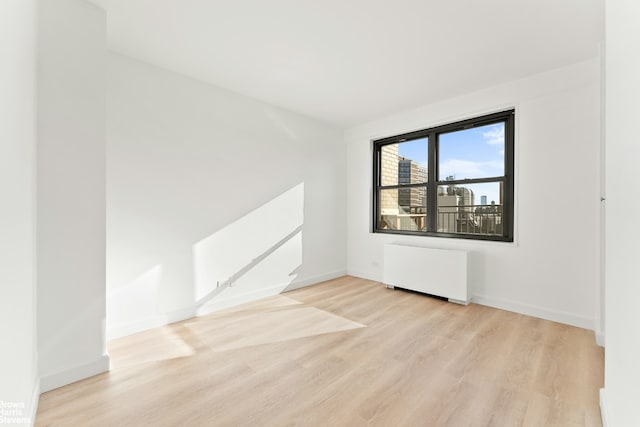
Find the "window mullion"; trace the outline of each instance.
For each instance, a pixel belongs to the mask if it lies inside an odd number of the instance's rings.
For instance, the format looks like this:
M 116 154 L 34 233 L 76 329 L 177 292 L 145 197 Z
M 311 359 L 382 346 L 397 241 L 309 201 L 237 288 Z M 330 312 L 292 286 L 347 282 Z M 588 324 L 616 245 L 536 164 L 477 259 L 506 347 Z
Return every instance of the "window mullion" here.
M 427 232 L 435 232 L 437 228 L 437 146 L 437 134 L 434 132 L 430 132 L 428 139 L 428 169 L 427 174 L 428 178 L 427 187 L 427 204 L 426 208 L 427 214 Z

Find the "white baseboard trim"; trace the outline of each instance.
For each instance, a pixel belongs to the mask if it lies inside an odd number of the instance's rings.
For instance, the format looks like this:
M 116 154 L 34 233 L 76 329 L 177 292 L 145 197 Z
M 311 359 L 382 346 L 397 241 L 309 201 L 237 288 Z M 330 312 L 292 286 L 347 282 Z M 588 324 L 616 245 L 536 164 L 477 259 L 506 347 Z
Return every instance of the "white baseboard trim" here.
M 604 331 L 596 331 L 595 334 L 597 346 L 605 347 L 605 336 Z
M 86 378 L 109 371 L 110 363 L 110 359 L 108 354 L 104 354 L 97 359 L 89 363 L 67 369 L 40 377 L 40 389 L 42 393 L 49 391 Z
M 230 298 L 215 300 L 208 304 L 197 309 L 196 312 L 189 316 L 186 311 L 183 313 L 184 317 L 177 320 L 170 318 L 170 323 L 183 320 L 197 316 L 204 315 L 250 302 L 260 299 L 276 295 L 304 287 L 309 286 L 346 275 L 346 270 L 340 270 L 334 272 L 307 278 L 306 279 L 296 280 L 289 284 L 280 284 L 234 296 Z
M 190 309 L 184 310 L 184 317 L 182 319 L 176 320 L 170 317 L 170 323 L 177 321 L 208 314 L 254 301 L 260 299 L 280 294 L 289 285 L 285 284 L 278 284 L 280 285 L 271 286 L 251 291 L 230 297 L 218 300 L 214 300 L 203 306 L 196 309 Z M 193 314 L 188 315 L 189 311 Z
M 193 306 L 180 309 L 168 313 L 164 316 L 165 320 L 163 325 L 167 325 L 173 323 L 178 322 L 192 318 L 198 316 L 198 308 Z M 207 305 L 202 307 L 208 307 Z
M 167 317 L 162 315 L 159 315 L 142 319 L 133 322 L 108 326 L 106 333 L 106 340 L 108 341 L 113 339 L 130 335 L 167 324 Z
M 200 307 L 194 306 L 185 307 L 168 313 L 158 315 L 124 324 L 107 327 L 107 340 L 109 340 L 130 335 L 150 329 L 208 314 L 260 299 L 319 283 L 346 275 L 346 270 L 338 270 L 333 272 L 277 285 L 273 285 L 265 288 L 251 290 L 242 294 L 220 299 L 214 299 L 210 302 Z
M 370 274 L 360 270 L 348 269 L 347 272 L 348 275 L 356 277 L 374 281 L 382 282 L 382 278 L 381 277 L 377 277 L 372 274 Z
M 601 387 L 599 394 L 599 400 L 602 423 L 603 427 L 611 427 L 608 423 L 608 411 L 606 401 L 606 396 L 605 389 Z
M 26 410 L 24 415 L 28 418 L 31 426 L 34 426 L 38 407 L 40 394 L 40 378 L 36 376 L 34 383 L 31 395 L 30 400 L 27 404 Z M 33 371 L 33 372 L 37 372 L 37 369 Z
M 333 272 L 297 281 L 295 281 L 291 284 L 287 286 L 283 292 L 287 292 L 316 284 L 348 275 L 346 270 L 338 270 Z
M 478 295 L 474 295 L 471 299 L 474 303 L 530 316 L 591 330 L 595 330 L 595 319 L 566 312 L 550 310 L 545 308 L 524 304 L 502 299 Z

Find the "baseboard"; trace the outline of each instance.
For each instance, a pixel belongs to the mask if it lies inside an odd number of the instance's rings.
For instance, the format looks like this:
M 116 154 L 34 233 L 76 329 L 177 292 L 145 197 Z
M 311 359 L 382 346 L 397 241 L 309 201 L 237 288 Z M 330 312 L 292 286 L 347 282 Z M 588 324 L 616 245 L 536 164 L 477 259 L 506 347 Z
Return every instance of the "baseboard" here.
M 40 400 L 40 378 L 36 375 L 33 381 L 33 386 L 31 389 L 31 393 L 28 398 L 24 401 L 10 402 L 18 404 L 18 406 L 14 407 L 11 414 L 6 414 L 5 418 L 0 417 L 0 424 L 19 425 L 26 425 L 33 426 L 36 421 L 36 415 L 38 411 L 38 404 Z M 37 362 L 32 372 L 38 372 Z
M 27 412 L 31 425 L 34 425 L 36 421 L 36 415 L 38 412 L 38 405 L 40 402 L 40 378 L 36 378 L 33 385 L 33 390 L 31 393 L 31 398 L 29 402 L 29 406 L 27 406 Z M 37 370 L 33 372 L 38 372 Z
M 289 284 L 285 283 L 270 286 L 265 288 L 254 290 L 238 295 L 221 299 L 215 299 L 200 307 L 194 306 L 185 307 L 168 313 L 162 314 L 128 323 L 108 327 L 107 334 L 107 340 L 118 338 L 173 323 L 190 319 L 194 317 L 204 315 L 240 305 L 246 303 L 296 289 L 344 276 L 347 270 L 338 270 L 333 272 L 325 274 L 294 281 Z
M 543 319 L 557 322 L 590 330 L 595 330 L 595 319 L 560 311 L 549 310 L 544 308 L 515 302 L 507 300 L 479 295 L 474 295 L 471 300 L 475 303 L 487 306 L 505 310 Z
M 600 408 L 602 423 L 603 427 L 607 427 L 609 426 L 608 421 L 608 411 L 606 401 L 606 396 L 605 389 L 601 387 L 599 394 L 599 400 Z
M 343 276 L 347 275 L 347 270 L 338 270 L 333 272 L 297 281 L 295 281 L 291 284 L 287 286 L 283 292 L 287 292 L 316 284 L 330 280 L 336 279 Z
M 361 270 L 347 269 L 347 274 L 351 276 L 379 282 L 382 282 L 382 278 L 380 273 L 379 277 L 374 275 L 363 271 Z
M 204 306 L 197 309 L 195 315 L 199 316 L 219 311 L 224 309 L 233 307 L 260 299 L 276 295 L 304 287 L 309 286 L 329 280 L 344 276 L 346 273 L 345 269 L 334 272 L 293 281 L 291 284 L 280 284 L 257 290 L 217 301 L 215 300 Z M 179 320 L 183 320 L 195 316 L 193 315 Z M 177 320 L 171 319 L 171 323 Z
M 260 299 L 280 294 L 288 285 L 286 284 L 280 284 L 271 286 L 232 296 L 227 298 L 216 300 L 214 300 L 194 311 L 192 308 L 193 315 L 184 318 L 190 318 L 196 316 L 200 316 L 212 313 L 229 308 L 235 307 L 239 305 L 247 303 Z M 174 322 L 173 318 L 170 318 L 170 323 Z M 186 310 L 183 312 L 187 313 L 190 310 Z
M 167 316 L 162 315 L 158 315 L 152 317 L 138 320 L 133 322 L 109 326 L 107 327 L 106 336 L 107 341 L 118 338 L 130 335 L 167 324 Z
M 53 374 L 40 377 L 40 389 L 42 393 L 55 389 L 74 382 L 88 378 L 95 375 L 109 371 L 110 361 L 108 354 L 104 354 L 97 359 L 89 363 L 82 365 L 62 370 Z
M 31 393 L 27 396 L 21 393 L 17 393 L 6 397 L 10 398 L 11 400 L 4 402 L 0 399 L 0 425 L 21 426 L 34 426 L 40 392 L 39 387 L 39 378 L 35 374 Z M 31 372 L 37 373 L 37 368 Z
M 605 347 L 605 336 L 604 331 L 596 331 L 595 333 L 596 341 L 597 345 L 601 347 Z

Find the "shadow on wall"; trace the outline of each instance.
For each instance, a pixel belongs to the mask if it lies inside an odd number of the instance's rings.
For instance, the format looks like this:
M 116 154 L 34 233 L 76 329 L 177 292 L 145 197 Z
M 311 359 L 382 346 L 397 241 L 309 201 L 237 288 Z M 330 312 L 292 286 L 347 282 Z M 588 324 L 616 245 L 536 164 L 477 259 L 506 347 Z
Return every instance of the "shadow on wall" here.
M 107 295 L 107 338 L 110 339 L 235 305 L 283 292 L 296 279 L 298 270 L 302 264 L 302 238 L 304 219 L 304 183 L 300 183 L 234 222 L 193 244 L 191 253 L 172 258 L 177 264 L 191 268 L 191 274 L 180 276 L 193 278 L 193 284 L 178 283 L 181 288 L 192 286 L 191 301 L 183 307 L 176 310 L 162 312 L 159 308 L 168 282 L 173 283 L 171 270 L 176 268 L 159 263 L 129 282 L 109 291 Z

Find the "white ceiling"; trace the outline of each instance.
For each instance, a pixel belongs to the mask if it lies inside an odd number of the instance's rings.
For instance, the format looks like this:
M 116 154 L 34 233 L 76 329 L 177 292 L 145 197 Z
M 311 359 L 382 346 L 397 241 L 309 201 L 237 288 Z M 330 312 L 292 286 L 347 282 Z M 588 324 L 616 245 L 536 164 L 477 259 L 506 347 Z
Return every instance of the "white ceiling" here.
M 346 127 L 403 110 L 595 57 L 604 32 L 604 0 L 90 0 L 108 11 L 108 46 L 113 51 L 289 109 L 334 125 Z

